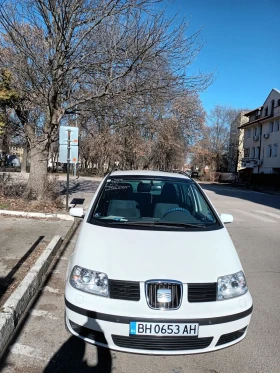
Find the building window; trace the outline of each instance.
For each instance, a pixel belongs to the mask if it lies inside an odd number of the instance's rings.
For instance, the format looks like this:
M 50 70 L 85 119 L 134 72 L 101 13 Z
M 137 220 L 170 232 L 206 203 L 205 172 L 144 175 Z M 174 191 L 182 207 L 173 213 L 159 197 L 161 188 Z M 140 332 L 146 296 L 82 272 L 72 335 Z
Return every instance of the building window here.
M 274 144 L 273 147 L 272 151 L 272 155 L 273 157 L 277 157 L 278 148 L 278 144 Z
M 274 108 L 275 102 L 273 99 L 271 102 L 271 116 L 275 115 L 274 114 Z
M 278 102 L 278 106 L 280 106 L 280 99 L 278 99 L 277 104 Z
M 268 116 L 268 107 L 266 107 L 265 110 L 265 116 Z
M 272 155 L 272 145 L 268 145 L 267 150 L 267 157 L 271 157 Z
M 254 127 L 254 136 L 257 136 L 257 127 Z
M 278 119 L 276 122 L 275 120 L 274 129 L 275 132 L 279 131 L 279 128 L 280 122 Z
M 256 147 L 255 150 L 255 158 L 259 159 L 260 155 L 260 147 Z
M 275 123 L 271 122 L 269 124 L 269 133 L 273 132 L 273 124 Z
M 251 152 L 251 158 L 255 158 L 255 147 L 252 147 Z
M 251 129 L 252 128 L 246 130 L 246 137 L 249 138 L 251 137 Z
M 247 148 L 245 149 L 244 150 L 244 157 L 247 158 L 250 156 L 250 150 L 251 149 Z

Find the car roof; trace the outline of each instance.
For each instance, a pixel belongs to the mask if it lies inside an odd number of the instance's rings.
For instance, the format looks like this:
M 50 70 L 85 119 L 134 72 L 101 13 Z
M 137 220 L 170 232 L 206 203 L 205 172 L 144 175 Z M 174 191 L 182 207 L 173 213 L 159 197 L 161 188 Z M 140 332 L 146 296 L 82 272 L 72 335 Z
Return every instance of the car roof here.
M 145 170 L 127 170 L 125 171 L 114 171 L 109 175 L 112 176 L 134 176 L 153 177 L 165 177 L 177 179 L 179 178 L 191 180 L 191 178 L 190 178 L 185 175 L 184 175 L 177 173 L 161 171 Z

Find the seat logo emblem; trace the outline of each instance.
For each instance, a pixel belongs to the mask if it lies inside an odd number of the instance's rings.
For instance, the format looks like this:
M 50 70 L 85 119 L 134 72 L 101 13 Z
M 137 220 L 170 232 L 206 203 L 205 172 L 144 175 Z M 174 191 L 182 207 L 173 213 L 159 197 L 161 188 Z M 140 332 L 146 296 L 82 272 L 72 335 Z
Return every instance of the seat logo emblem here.
M 170 303 L 171 301 L 171 289 L 158 289 L 157 292 L 157 302 L 160 303 Z

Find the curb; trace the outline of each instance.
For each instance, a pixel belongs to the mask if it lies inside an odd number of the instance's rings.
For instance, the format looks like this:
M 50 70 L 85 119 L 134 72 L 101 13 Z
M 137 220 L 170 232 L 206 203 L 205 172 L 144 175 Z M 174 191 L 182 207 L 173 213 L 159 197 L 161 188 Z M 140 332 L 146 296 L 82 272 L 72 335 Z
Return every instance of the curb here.
M 19 217 L 32 218 L 39 218 L 52 219 L 56 219 L 68 221 L 74 221 L 74 217 L 71 216 L 67 214 L 62 214 L 42 213 L 32 212 L 16 211 L 4 210 L 0 210 L 0 215 L 7 215 Z
M 49 267 L 54 257 L 62 244 L 62 238 L 56 234 L 36 262 L 19 285 L 0 309 L 0 358 L 1 358 L 11 339 L 23 315 L 24 315 L 29 303 L 40 287 L 44 280 Z

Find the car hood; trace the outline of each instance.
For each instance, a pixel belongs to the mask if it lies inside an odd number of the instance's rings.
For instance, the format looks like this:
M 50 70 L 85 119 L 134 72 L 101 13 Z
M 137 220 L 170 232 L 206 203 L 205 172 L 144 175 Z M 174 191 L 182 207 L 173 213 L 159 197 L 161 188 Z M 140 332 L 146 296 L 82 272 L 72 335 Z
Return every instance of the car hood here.
M 235 273 L 242 269 L 238 256 L 226 228 L 210 231 L 171 231 L 111 228 L 94 225 L 84 222 L 76 245 L 76 249 L 73 256 L 71 266 L 78 265 L 82 267 L 107 273 L 109 279 L 135 281 L 146 281 L 152 279 L 178 280 L 184 283 L 191 282 L 215 282 L 219 276 Z

